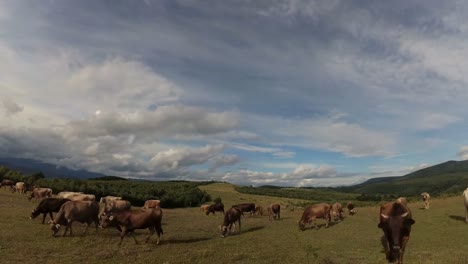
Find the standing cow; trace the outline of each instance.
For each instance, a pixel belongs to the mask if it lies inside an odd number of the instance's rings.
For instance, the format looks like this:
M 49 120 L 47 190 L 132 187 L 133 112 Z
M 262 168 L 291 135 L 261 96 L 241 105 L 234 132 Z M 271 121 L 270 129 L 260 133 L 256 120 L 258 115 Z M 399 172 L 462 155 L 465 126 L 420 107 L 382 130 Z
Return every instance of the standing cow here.
M 223 213 L 225 213 L 224 209 L 224 205 L 221 203 L 215 203 L 217 204 L 212 204 L 209 206 L 207 212 L 206 210 L 206 215 L 209 215 L 211 212 L 214 216 L 216 214 L 214 213 L 218 211 Z
M 106 197 L 101 197 L 100 201 L 98 202 L 103 203 L 104 203 L 104 204 L 108 202 L 109 201 L 118 200 L 122 200 L 122 197 L 110 196 L 104 196 Z
M 65 225 L 66 227 L 62 235 L 65 236 L 69 228 L 70 231 L 70 236 L 72 236 L 72 223 L 76 221 L 87 224 L 86 228 L 83 234 L 87 231 L 90 224 L 94 222 L 96 226 L 96 233 L 99 223 L 99 205 L 97 202 L 83 201 L 68 201 L 63 204 L 51 223 L 50 222 L 50 226 L 53 237 L 57 234 L 61 226 Z
M 26 192 L 26 187 L 24 182 L 17 182 L 14 187 L 16 188 L 13 188 L 13 192 L 17 191 L 18 192 L 22 194 L 25 194 Z
M 393 262 L 398 260 L 398 264 L 402 264 L 406 245 L 409 239 L 411 227 L 415 222 L 412 218 L 411 210 L 403 204 L 398 202 L 390 202 L 381 206 L 380 211 L 380 220 L 378 227 L 382 229 L 386 240 L 385 249 L 386 257 L 389 262 Z
M 5 179 L 0 183 L 0 187 L 5 187 L 3 186 L 7 187 L 5 186 L 13 187 L 15 184 L 15 182 L 11 180 Z
M 28 197 L 27 196 L 28 200 L 31 200 L 33 198 L 35 198 L 37 202 L 37 200 L 43 198 L 48 198 L 52 197 L 52 189 L 48 188 L 34 188 L 31 193 Z
M 421 196 L 423 201 L 424 207 L 425 209 L 429 209 L 429 203 L 430 197 L 429 193 L 425 192 L 424 192 L 420 194 L 422 195 Z
M 468 224 L 468 187 L 463 193 L 464 199 L 465 211 L 466 215 L 465 219 Z
M 339 221 L 343 220 L 344 211 L 343 210 L 341 203 L 337 202 L 335 202 L 332 206 L 331 212 L 334 221 Z
M 350 201 L 349 201 L 346 206 L 347 206 L 348 212 L 348 214 L 352 216 L 353 215 L 356 213 L 354 204 Z
M 244 211 L 245 212 L 249 212 L 251 217 L 252 216 L 253 216 L 255 212 L 255 203 L 245 203 L 241 204 L 234 205 L 231 207 L 235 207 L 241 210 L 243 216 Z
M 144 204 L 143 209 L 154 208 L 160 207 L 160 200 L 146 200 Z
M 280 210 L 281 208 L 279 204 L 271 204 L 268 208 L 269 218 L 270 222 L 272 218 L 274 220 L 279 220 L 280 218 Z
M 161 236 L 163 232 L 161 225 L 163 212 L 159 207 L 149 209 L 145 209 L 116 211 L 103 214 L 99 217 L 101 218 L 100 225 L 103 229 L 109 226 L 116 226 L 121 231 L 121 235 L 119 245 L 120 246 L 125 236 L 129 233 L 131 233 L 134 239 L 136 244 L 139 244 L 135 237 L 134 230 L 139 229 L 144 229 L 148 228 L 150 232 L 145 241 L 146 244 L 155 231 L 158 237 L 157 244 L 159 244 Z
M 241 218 L 242 212 L 239 208 L 233 207 L 231 207 L 224 215 L 224 219 L 223 224 L 220 228 L 221 232 L 221 237 L 223 237 L 224 238 L 227 234 L 232 232 L 235 227 L 237 221 L 239 226 L 238 230 L 240 233 L 241 229 Z
M 320 204 L 316 204 L 306 207 L 308 208 L 305 208 L 301 218 L 299 222 L 299 227 L 301 231 L 305 230 L 305 225 L 310 223 L 313 222 L 316 229 L 318 229 L 318 227 L 315 221 L 317 218 L 321 218 L 325 220 L 326 220 L 326 226 L 324 227 L 328 227 L 331 220 L 331 205 L 327 203 L 318 203 Z

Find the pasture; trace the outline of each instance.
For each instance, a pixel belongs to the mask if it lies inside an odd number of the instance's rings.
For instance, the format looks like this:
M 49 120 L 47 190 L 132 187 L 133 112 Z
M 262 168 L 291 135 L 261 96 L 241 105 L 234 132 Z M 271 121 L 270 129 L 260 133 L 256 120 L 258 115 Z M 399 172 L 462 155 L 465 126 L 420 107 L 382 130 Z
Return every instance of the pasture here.
M 377 228 L 379 207 L 359 207 L 355 216 L 349 216 L 328 228 L 299 230 L 297 222 L 302 214 L 302 210 L 282 207 L 281 220 L 269 222 L 268 216 L 258 217 L 242 217 L 242 232 L 221 239 L 218 227 L 224 219 L 221 214 L 207 216 L 195 208 L 173 209 L 163 209 L 163 234 L 160 246 L 155 244 L 155 234 L 148 244 L 136 245 L 130 235 L 124 239 L 122 246 L 117 246 L 119 239 L 119 232 L 114 228 L 95 231 L 93 226 L 85 236 L 80 235 L 84 227 L 77 223 L 74 224 L 74 237 L 51 237 L 49 226 L 41 224 L 41 215 L 33 220 L 29 219 L 30 212 L 38 202 L 29 202 L 25 196 L 2 188 L 0 192 L 0 250 L 2 257 L 1 263 L 208 263 L 373 263 L 386 263 L 381 243 L 382 231 Z M 432 199 L 430 210 L 421 210 L 422 202 L 408 204 L 417 223 L 413 226 L 404 259 L 405 263 L 468 263 L 468 225 L 464 221 L 463 201 L 461 196 Z M 272 202 L 278 202 L 284 205 L 294 201 L 290 199 L 236 193 L 232 185 L 217 183 L 199 187 L 205 190 L 214 198 L 221 196 L 226 209 L 235 203 L 254 202 L 265 207 Z M 147 230 L 139 230 L 136 238 L 142 242 L 147 235 Z M 316 223 L 324 225 L 324 221 L 320 219 Z

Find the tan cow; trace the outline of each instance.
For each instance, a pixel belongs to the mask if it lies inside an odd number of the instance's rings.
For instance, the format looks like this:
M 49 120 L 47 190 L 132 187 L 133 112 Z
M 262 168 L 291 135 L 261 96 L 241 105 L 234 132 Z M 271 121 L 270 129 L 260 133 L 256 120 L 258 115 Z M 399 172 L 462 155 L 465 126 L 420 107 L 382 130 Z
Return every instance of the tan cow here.
M 122 197 L 110 196 L 104 196 L 106 197 L 101 197 L 100 201 L 98 202 L 103 203 L 104 203 L 104 204 L 108 202 L 109 201 L 118 200 L 122 200 Z
M 421 192 L 422 201 L 423 199 L 424 207 L 425 209 L 429 209 L 430 202 L 429 204 L 430 197 L 429 193 L 425 192 L 423 192 L 422 194 Z
M 57 198 L 71 199 L 72 197 L 77 195 L 84 194 L 83 192 L 78 192 L 62 191 L 64 192 L 60 192 L 57 194 Z
M 254 214 L 257 216 L 263 216 L 264 212 L 264 210 L 262 206 L 260 205 L 256 205 Z
M 465 211 L 466 215 L 465 219 L 468 224 L 468 187 L 463 193 L 464 199 Z
M 70 236 L 72 236 L 72 223 L 76 221 L 87 224 L 86 228 L 83 234 L 86 232 L 90 224 L 94 222 L 96 226 L 96 233 L 99 223 L 99 204 L 95 202 L 73 201 L 69 201 L 64 203 L 61 207 L 59 211 L 55 216 L 53 221 L 49 222 L 53 237 L 57 234 L 61 226 L 65 225 L 66 227 L 62 235 L 65 236 L 69 228 L 70 231 Z
M 339 221 L 343 220 L 343 218 L 344 212 L 341 203 L 337 202 L 336 202 L 332 205 L 331 212 L 332 216 L 333 216 L 334 221 Z
M 22 194 L 25 194 L 26 190 L 26 187 L 24 182 L 17 182 L 15 185 L 15 186 L 14 190 Z
M 146 200 L 144 204 L 143 209 L 154 208 L 160 207 L 160 200 Z
M 105 213 L 109 212 L 126 210 L 130 210 L 131 208 L 131 204 L 129 201 L 125 200 L 110 200 L 105 203 L 104 210 Z
M 306 207 L 299 222 L 299 229 L 303 231 L 305 228 L 306 224 L 311 224 L 309 223 L 313 222 L 316 229 L 318 229 L 318 227 L 315 221 L 317 218 L 321 218 L 325 220 L 326 220 L 326 226 L 324 227 L 328 227 L 331 219 L 331 205 L 327 203 L 318 203 L 320 204 L 316 204 Z
M 34 188 L 31 193 L 28 197 L 27 196 L 28 200 L 31 200 L 33 198 L 37 199 L 36 200 L 44 198 L 48 198 L 52 197 L 52 189 L 48 188 Z
M 95 195 L 91 194 L 77 194 L 79 195 L 74 195 L 70 198 L 69 199 L 73 201 L 89 201 L 94 202 L 95 200 Z
M 280 218 L 280 211 L 281 207 L 280 204 L 271 204 L 268 208 L 269 218 L 270 222 L 272 218 L 274 220 L 279 220 Z

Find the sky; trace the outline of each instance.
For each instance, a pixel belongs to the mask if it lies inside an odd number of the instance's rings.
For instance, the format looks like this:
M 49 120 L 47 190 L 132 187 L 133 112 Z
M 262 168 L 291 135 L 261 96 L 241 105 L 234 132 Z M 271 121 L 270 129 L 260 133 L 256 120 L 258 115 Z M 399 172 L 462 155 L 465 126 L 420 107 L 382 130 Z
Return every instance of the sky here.
M 0 0 L 0 156 L 33 159 L 73 169 L 83 169 L 108 175 L 153 180 L 213 180 L 245 185 L 312 186 L 338 186 L 356 184 L 375 177 L 399 176 L 449 160 L 468 160 L 468 106 L 468 3 L 461 1 L 358 1 L 338 0 L 316 1 L 286 0 L 263 1 L 121 0 L 44 1 Z

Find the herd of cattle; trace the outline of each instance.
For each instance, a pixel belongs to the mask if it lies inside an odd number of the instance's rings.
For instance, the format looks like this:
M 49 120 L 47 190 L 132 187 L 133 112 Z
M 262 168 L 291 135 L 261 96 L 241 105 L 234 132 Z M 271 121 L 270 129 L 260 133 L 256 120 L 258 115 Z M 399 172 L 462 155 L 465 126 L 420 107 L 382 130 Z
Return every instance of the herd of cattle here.
M 22 182 L 15 183 L 10 180 L 4 180 L 0 183 L 0 187 L 9 186 L 12 191 L 25 194 L 30 193 L 27 197 L 30 201 L 33 197 L 37 200 L 41 199 L 38 205 L 31 213 L 30 219 L 35 219 L 38 215 L 43 214 L 42 223 L 43 225 L 47 214 L 51 217 L 49 222 L 52 235 L 56 236 L 61 226 L 65 226 L 62 236 L 66 235 L 68 231 L 72 236 L 72 222 L 86 223 L 85 234 L 90 224 L 95 223 L 96 232 L 98 228 L 115 227 L 121 232 L 119 246 L 127 234 L 132 234 L 136 244 L 138 244 L 134 233 L 135 229 L 148 229 L 150 232 L 145 241 L 146 243 L 155 232 L 158 238 L 157 245 L 163 232 L 161 225 L 163 213 L 161 209 L 159 200 L 147 200 L 142 208 L 132 210 L 130 202 L 119 197 L 111 196 L 102 197 L 97 204 L 94 195 L 77 192 L 60 192 L 52 199 L 52 189 L 35 187 L 29 188 Z M 385 249 L 386 259 L 390 262 L 402 263 L 404 251 L 410 235 L 411 227 L 415 222 L 408 207 L 406 198 L 401 197 L 393 202 L 386 203 L 380 207 L 378 228 L 382 229 L 386 240 Z M 250 216 L 257 215 L 261 216 L 265 213 L 263 207 L 254 203 L 246 203 L 234 205 L 226 211 L 222 202 L 209 205 L 202 205 L 199 209 L 207 215 L 219 212 L 224 214 L 223 223 L 219 227 L 222 237 L 238 229 L 237 233 L 241 231 L 241 217 L 247 212 Z M 314 204 L 305 208 L 301 217 L 298 222 L 300 230 L 305 230 L 306 225 L 311 224 L 318 228 L 315 220 L 320 218 L 326 221 L 325 227 L 328 227 L 331 221 L 341 221 L 345 215 L 342 205 L 338 202 L 333 204 L 323 203 Z M 281 205 L 276 203 L 268 206 L 267 211 L 270 220 L 280 220 Z M 466 221 L 468 224 L 468 187 L 463 193 L 466 216 Z M 425 191 L 421 196 L 425 209 L 429 209 L 429 203 L 430 195 Z M 354 215 L 356 211 L 352 202 L 348 202 L 346 206 L 349 215 Z M 99 203 L 105 204 L 101 211 Z M 52 213 L 56 213 L 54 218 Z

